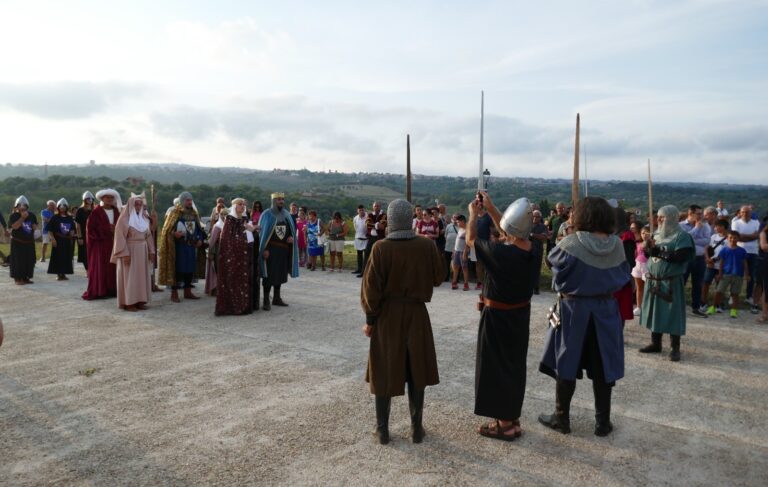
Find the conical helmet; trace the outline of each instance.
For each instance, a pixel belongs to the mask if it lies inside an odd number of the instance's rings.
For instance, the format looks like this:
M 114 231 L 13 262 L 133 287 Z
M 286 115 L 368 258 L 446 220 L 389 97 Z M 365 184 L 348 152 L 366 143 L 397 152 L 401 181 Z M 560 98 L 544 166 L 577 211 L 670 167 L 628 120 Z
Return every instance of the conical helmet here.
M 62 198 L 57 202 L 56 207 L 59 208 L 64 207 L 68 209 L 69 207 L 69 205 L 66 199 L 64 198 Z
M 500 226 L 504 232 L 515 237 L 523 239 L 528 239 L 530 235 L 533 225 L 533 210 L 531 202 L 526 198 L 520 198 L 509 205 L 502 217 L 500 221 Z

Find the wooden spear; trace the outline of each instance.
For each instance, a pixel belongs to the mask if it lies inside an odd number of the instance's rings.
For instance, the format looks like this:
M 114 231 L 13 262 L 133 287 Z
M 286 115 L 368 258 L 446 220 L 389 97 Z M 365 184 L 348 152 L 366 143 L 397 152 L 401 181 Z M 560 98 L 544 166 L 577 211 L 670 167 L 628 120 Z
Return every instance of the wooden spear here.
M 648 200 L 649 220 L 650 232 L 652 236 L 654 231 L 653 216 L 653 207 L 652 184 L 651 171 L 650 158 L 647 161 L 648 185 Z
M 411 135 L 407 134 L 407 159 L 406 182 L 406 198 L 409 203 L 412 203 L 412 181 L 411 164 L 410 141 L 410 136 Z
M 575 206 L 579 199 L 579 154 L 580 120 L 580 116 L 577 112 L 576 125 L 575 147 L 574 160 L 573 174 L 572 189 L 572 204 Z

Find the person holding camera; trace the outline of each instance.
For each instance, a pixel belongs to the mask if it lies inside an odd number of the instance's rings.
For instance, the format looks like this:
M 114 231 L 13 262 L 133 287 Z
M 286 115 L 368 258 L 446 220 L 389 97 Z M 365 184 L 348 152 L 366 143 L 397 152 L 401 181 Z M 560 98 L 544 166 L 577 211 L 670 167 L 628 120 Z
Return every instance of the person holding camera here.
M 475 415 L 494 418 L 491 422 L 482 425 L 476 430 L 480 435 L 505 441 L 512 441 L 521 436 L 522 432 L 519 420 L 525 393 L 526 377 L 526 361 L 529 338 L 530 302 L 534 287 L 533 280 L 536 255 L 529 237 L 533 226 L 532 204 L 525 198 L 518 199 L 509 206 L 503 216 L 495 206 L 486 192 L 481 191 L 469 206 L 469 219 L 466 235 L 467 246 L 473 247 L 479 263 L 483 264 L 485 271 L 481 300 L 478 306 L 481 311 L 478 335 L 475 380 Z M 493 223 L 507 237 L 497 242 L 480 238 L 478 234 L 478 221 L 483 206 Z

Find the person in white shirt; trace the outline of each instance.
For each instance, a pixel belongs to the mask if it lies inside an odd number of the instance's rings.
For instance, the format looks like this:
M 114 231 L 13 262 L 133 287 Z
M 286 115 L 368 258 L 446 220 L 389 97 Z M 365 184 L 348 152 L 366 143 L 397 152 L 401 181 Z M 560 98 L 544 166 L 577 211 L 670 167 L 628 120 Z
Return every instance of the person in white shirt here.
M 746 250 L 748 267 L 751 278 L 748 280 L 746 292 L 747 302 L 752 305 L 751 313 L 755 314 L 759 313 L 759 307 L 753 301 L 753 292 L 756 275 L 756 261 L 758 254 L 759 220 L 752 219 L 752 206 L 746 205 L 741 208 L 737 219 L 733 220 L 730 228 L 740 233 L 740 240 L 737 245 Z
M 729 214 L 727 209 L 725 208 L 722 200 L 721 200 L 716 203 L 717 208 L 716 209 L 718 217 L 722 218 L 728 216 Z
M 357 214 L 353 219 L 353 224 L 355 231 L 355 236 L 354 245 L 357 255 L 357 268 L 352 273 L 357 274 L 361 274 L 363 270 L 364 252 L 366 248 L 368 240 L 366 219 L 368 218 L 363 204 L 357 207 Z

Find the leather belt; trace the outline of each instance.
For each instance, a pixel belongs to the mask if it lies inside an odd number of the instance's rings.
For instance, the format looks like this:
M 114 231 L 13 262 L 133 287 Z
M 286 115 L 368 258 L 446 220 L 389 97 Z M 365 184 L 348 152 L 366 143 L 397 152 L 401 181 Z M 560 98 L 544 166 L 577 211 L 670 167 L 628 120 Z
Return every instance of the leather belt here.
M 267 245 L 269 248 L 269 246 L 273 246 L 285 248 L 292 248 L 292 246 L 289 246 L 289 244 L 277 241 L 269 241 Z
M 483 297 L 483 302 L 485 306 L 492 309 L 507 310 L 517 309 L 525 307 L 530 305 L 530 300 L 513 304 L 503 303 L 505 302 L 496 301 L 486 297 Z
M 612 299 L 615 297 L 611 294 L 587 295 L 580 295 L 560 293 L 561 299 Z
M 674 279 L 678 277 L 682 277 L 682 275 L 680 274 L 667 277 L 656 277 L 650 274 L 646 274 L 646 279 L 648 279 L 656 281 L 665 281 Z

